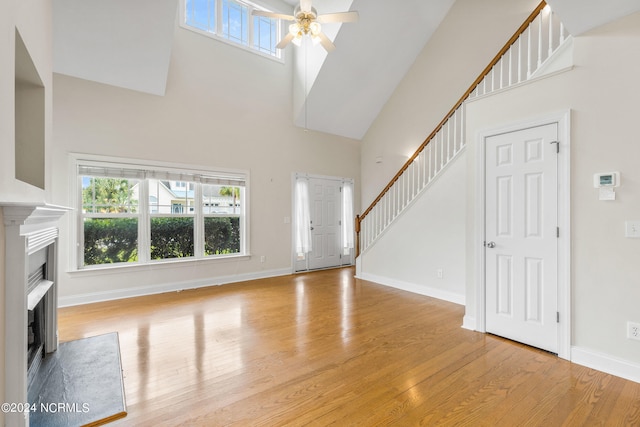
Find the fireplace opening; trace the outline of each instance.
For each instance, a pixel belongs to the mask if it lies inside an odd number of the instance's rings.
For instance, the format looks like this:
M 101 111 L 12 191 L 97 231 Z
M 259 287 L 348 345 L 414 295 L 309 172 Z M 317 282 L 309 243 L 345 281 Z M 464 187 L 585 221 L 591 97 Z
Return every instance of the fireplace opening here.
M 38 369 L 44 356 L 45 330 L 45 324 L 46 320 L 44 316 L 44 299 L 41 299 L 40 301 L 33 310 L 28 310 L 28 318 L 27 337 L 28 347 L 27 351 L 28 375 L 28 382 L 30 384 Z
M 47 247 L 30 255 L 29 258 L 29 265 L 30 271 L 27 282 L 27 325 L 26 329 L 27 341 L 27 384 L 30 384 L 36 375 L 44 357 L 47 345 L 48 318 L 50 317 L 48 300 L 53 282 L 47 279 L 47 262 L 48 254 Z

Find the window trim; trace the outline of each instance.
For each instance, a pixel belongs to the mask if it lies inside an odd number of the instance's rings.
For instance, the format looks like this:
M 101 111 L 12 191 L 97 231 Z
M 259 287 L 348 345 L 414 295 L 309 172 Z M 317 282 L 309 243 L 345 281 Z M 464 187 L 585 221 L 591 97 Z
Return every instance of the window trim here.
M 253 16 L 251 14 L 251 10 L 255 9 L 267 11 L 274 11 L 273 8 L 268 8 L 254 2 L 243 0 L 232 0 L 248 7 L 248 17 L 247 21 L 248 33 L 247 45 L 242 44 L 222 36 L 217 32 L 209 32 L 186 24 L 186 0 L 179 0 L 179 26 L 182 28 L 212 39 L 222 42 L 226 44 L 281 63 L 285 63 L 285 49 L 276 49 L 277 55 L 275 56 L 264 52 L 258 49 L 253 48 L 254 32 Z M 216 28 L 221 24 L 222 16 L 222 0 L 215 0 L 216 12 Z M 280 19 L 278 19 L 277 37 L 279 41 L 284 34 L 284 22 Z M 291 13 L 291 11 L 287 11 L 286 13 Z
M 72 272 L 139 267 L 147 268 L 151 265 L 160 265 L 168 263 L 207 262 L 213 261 L 250 259 L 250 172 L 246 170 L 207 167 L 182 164 L 104 156 L 70 153 L 69 188 L 75 210 L 73 217 L 73 224 L 70 228 L 71 243 L 77 247 L 71 256 L 69 269 Z M 208 216 L 230 216 L 225 214 L 214 215 L 201 212 L 202 203 L 197 201 L 197 197 L 201 196 L 201 186 L 196 184 L 196 211 L 192 214 L 183 214 L 178 216 L 189 216 L 194 218 L 194 256 L 185 258 L 173 258 L 158 260 L 150 260 L 150 236 L 148 232 L 151 225 L 146 223 L 158 215 L 150 212 L 147 185 L 140 185 L 138 199 L 147 201 L 140 204 L 139 212 L 135 214 L 121 214 L 116 217 L 138 217 L 138 261 L 134 263 L 119 263 L 85 266 L 83 260 L 84 251 L 83 236 L 83 218 L 91 215 L 82 213 L 82 179 L 78 171 L 78 166 L 90 166 L 131 169 L 144 169 L 175 174 L 211 176 L 220 176 L 244 178 L 244 187 L 240 194 L 242 211 L 231 216 L 240 217 L 240 252 L 235 254 L 213 255 L 204 256 L 204 218 Z M 195 221 L 202 221 L 202 227 L 196 225 Z M 146 182 L 146 179 L 140 179 L 140 183 Z

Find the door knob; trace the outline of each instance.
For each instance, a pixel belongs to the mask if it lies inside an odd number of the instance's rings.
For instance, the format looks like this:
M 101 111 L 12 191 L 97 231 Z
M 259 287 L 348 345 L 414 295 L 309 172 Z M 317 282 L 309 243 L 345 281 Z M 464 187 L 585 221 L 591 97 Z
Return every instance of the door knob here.
M 491 241 L 492 242 L 488 242 L 486 246 L 489 248 L 495 248 L 496 244 L 495 242 Z

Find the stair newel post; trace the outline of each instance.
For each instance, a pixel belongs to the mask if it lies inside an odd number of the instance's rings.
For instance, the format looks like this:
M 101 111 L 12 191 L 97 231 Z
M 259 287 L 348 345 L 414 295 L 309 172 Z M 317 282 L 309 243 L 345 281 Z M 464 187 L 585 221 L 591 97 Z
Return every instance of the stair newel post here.
M 355 220 L 355 227 L 354 227 L 356 235 L 356 259 L 360 254 L 360 238 L 361 220 L 360 215 L 356 215 Z

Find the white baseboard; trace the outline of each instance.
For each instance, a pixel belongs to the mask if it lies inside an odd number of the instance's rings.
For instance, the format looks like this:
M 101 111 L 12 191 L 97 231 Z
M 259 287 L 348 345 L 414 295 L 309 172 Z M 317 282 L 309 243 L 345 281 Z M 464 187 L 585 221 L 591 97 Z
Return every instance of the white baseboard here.
M 476 318 L 471 316 L 466 315 L 463 317 L 463 321 L 462 328 L 474 331 L 476 331 Z
M 236 275 L 216 277 L 191 281 L 163 284 L 151 286 L 121 289 L 83 294 L 59 297 L 59 307 L 65 307 L 127 298 L 199 288 L 213 286 L 272 277 L 291 275 L 291 268 L 280 269 L 263 271 Z
M 380 276 L 368 273 L 361 272 L 356 277 L 360 279 L 395 288 L 422 295 L 450 302 L 461 305 L 465 305 L 465 295 L 441 290 L 434 288 Z
M 640 364 L 616 358 L 606 354 L 574 346 L 571 349 L 571 362 L 591 368 L 632 381 L 640 383 Z

